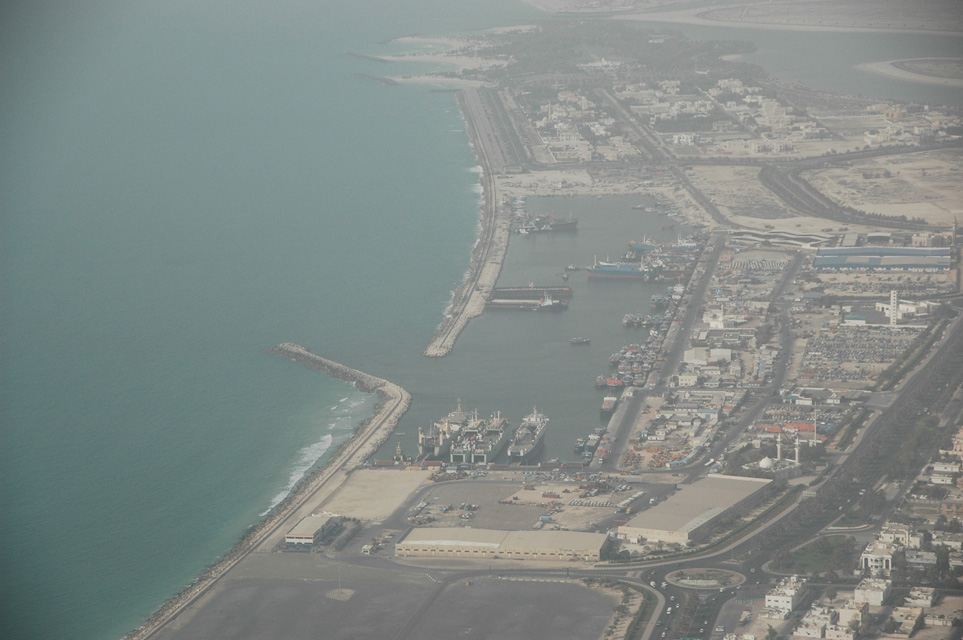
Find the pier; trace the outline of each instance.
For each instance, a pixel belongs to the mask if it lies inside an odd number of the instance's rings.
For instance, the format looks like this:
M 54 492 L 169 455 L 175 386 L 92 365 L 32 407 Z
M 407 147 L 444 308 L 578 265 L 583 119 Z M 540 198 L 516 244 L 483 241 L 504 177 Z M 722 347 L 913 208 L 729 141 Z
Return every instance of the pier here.
M 503 168 L 502 162 L 495 166 L 501 156 L 492 150 L 499 148 L 500 130 L 486 111 L 485 105 L 478 89 L 464 89 L 458 93 L 458 100 L 475 153 L 482 169 L 481 178 L 483 193 L 481 232 L 472 257 L 468 275 L 455 293 L 442 321 L 424 353 L 426 357 L 443 357 L 451 351 L 458 336 L 471 319 L 482 314 L 499 275 L 507 251 L 511 228 L 511 215 L 507 212 L 498 211 L 494 172 Z

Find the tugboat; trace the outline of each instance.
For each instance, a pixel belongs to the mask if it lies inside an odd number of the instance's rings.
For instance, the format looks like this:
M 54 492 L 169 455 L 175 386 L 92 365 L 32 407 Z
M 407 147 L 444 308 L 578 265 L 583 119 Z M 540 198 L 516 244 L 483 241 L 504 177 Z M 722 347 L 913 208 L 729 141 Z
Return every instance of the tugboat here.
M 539 301 L 535 309 L 537 311 L 562 311 L 568 309 L 568 302 L 561 300 L 554 300 L 547 292 Z
M 533 412 L 524 418 L 516 432 L 507 452 L 511 460 L 523 464 L 530 462 L 541 446 L 549 419 L 544 415 L 538 412 L 534 407 Z

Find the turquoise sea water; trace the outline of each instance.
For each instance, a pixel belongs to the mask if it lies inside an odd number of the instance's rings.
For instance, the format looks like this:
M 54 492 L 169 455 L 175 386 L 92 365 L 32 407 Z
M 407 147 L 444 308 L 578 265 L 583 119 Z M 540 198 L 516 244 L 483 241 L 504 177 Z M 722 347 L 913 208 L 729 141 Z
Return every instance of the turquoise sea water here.
M 388 87 L 357 76 L 413 71 L 344 55 L 398 50 L 385 41 L 403 35 L 452 33 L 531 20 L 541 14 L 509 0 L 423 0 L 298 3 L 91 0 L 9 4 L 0 9 L 0 145 L 0 568 L 0 638 L 116 638 L 135 626 L 231 547 L 326 452 L 344 440 L 373 407 L 374 398 L 263 351 L 281 341 L 299 342 L 323 355 L 402 384 L 414 393 L 414 403 L 395 436 L 410 447 L 417 425 L 452 409 L 456 396 L 482 411 L 500 409 L 516 421 L 535 403 L 553 419 L 545 455 L 566 457 L 573 439 L 597 423 L 599 398 L 591 385 L 612 349 L 635 338 L 617 324 L 624 312 L 641 311 L 656 286 L 570 281 L 578 292 L 567 314 L 489 314 L 473 322 L 449 358 L 431 361 L 420 356 L 462 276 L 476 235 L 479 198 L 475 163 L 453 95 L 416 86 Z M 557 279 L 563 265 L 622 250 L 626 234 L 674 236 L 661 219 L 642 218 L 624 199 L 531 200 L 532 209 L 571 211 L 584 220 L 578 236 L 514 242 L 504 272 L 505 285 Z M 569 336 L 593 338 L 586 350 L 568 347 Z

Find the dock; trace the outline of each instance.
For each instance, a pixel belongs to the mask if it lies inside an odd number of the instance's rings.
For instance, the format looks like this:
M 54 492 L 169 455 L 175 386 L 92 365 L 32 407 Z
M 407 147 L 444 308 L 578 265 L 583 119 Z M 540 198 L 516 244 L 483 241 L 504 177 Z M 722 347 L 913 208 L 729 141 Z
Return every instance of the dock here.
M 495 287 L 492 291 L 491 300 L 538 300 L 544 297 L 549 296 L 554 299 L 565 299 L 573 297 L 573 291 L 571 287 L 563 286 L 540 286 L 532 284 L 522 287 Z

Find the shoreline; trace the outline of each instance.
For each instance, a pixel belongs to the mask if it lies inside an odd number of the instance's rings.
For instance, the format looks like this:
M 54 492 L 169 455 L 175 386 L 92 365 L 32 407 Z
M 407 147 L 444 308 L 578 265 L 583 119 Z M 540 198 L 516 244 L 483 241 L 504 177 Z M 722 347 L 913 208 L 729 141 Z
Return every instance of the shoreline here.
M 708 17 L 704 15 L 712 12 L 703 8 L 647 13 L 623 13 L 610 15 L 611 19 L 645 22 L 671 23 L 698 26 L 712 27 L 794 31 L 864 33 L 894 33 L 951 36 L 961 36 L 961 31 L 933 28 L 903 28 L 848 25 L 825 25 L 802 22 L 796 24 L 785 22 L 742 21 Z M 714 9 L 718 11 L 727 7 L 721 6 Z M 729 5 L 729 7 L 740 7 L 746 5 Z
M 943 77 L 924 74 L 901 68 L 897 64 L 913 60 L 892 60 L 886 61 L 859 64 L 854 67 L 863 72 L 910 82 L 954 88 L 963 88 L 963 79 L 959 78 Z
M 192 582 L 158 608 L 144 623 L 124 636 L 124 640 L 142 640 L 153 636 L 211 589 L 223 576 L 248 555 L 266 544 L 290 520 L 308 515 L 317 505 L 315 501 L 323 490 L 327 490 L 327 497 L 340 487 L 354 468 L 361 464 L 384 443 L 410 405 L 411 397 L 406 390 L 395 384 L 319 356 L 299 345 L 291 343 L 282 343 L 267 351 L 288 358 L 306 367 L 352 383 L 362 392 L 379 394 L 381 399 L 370 416 L 364 420 L 351 437 L 338 448 L 329 460 L 301 480 L 281 503 L 249 529 L 231 549 Z

